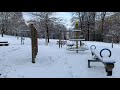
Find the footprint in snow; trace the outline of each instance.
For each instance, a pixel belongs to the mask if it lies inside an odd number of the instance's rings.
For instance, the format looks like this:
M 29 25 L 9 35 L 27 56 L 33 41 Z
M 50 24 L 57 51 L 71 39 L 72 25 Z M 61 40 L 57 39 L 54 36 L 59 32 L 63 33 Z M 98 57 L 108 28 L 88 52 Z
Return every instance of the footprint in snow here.
M 72 66 L 67 67 L 70 68 L 72 68 Z

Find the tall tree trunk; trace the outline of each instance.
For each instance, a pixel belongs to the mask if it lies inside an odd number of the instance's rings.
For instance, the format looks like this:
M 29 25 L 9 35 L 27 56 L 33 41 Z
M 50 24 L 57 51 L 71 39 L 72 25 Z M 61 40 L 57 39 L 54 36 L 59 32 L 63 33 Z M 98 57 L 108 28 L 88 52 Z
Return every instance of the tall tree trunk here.
M 49 32 L 47 28 L 47 38 L 49 44 Z
M 47 31 L 45 31 L 45 45 L 48 45 L 47 36 Z
M 1 35 L 3 38 L 3 29 Z
M 94 19 L 93 24 L 93 39 L 91 40 L 95 41 L 96 40 L 95 33 L 95 22 L 96 12 L 93 12 L 93 21 Z
M 61 40 L 61 30 L 59 30 L 59 48 L 62 47 L 61 43 L 62 45 Z
M 106 14 L 106 12 L 103 12 L 101 16 L 102 16 L 101 23 L 101 30 L 102 38 L 101 36 L 102 40 L 103 42 L 103 35 L 104 37 L 103 33 L 104 27 L 103 27 Z
M 48 28 L 47 19 L 46 20 L 46 27 L 47 39 L 48 44 L 49 42 L 49 32 Z
M 3 37 L 4 31 L 4 25 L 2 24 L 1 36 Z
M 101 31 L 102 37 L 101 36 L 103 42 L 103 29 L 104 19 L 102 19 L 101 27 Z
M 88 23 L 88 42 L 89 40 L 89 21 Z

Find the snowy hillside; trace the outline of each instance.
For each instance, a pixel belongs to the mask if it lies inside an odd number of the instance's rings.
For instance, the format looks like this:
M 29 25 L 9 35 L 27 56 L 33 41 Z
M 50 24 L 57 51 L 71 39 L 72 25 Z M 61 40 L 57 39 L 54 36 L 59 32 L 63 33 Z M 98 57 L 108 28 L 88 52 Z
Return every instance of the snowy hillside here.
M 93 42 L 86 42 L 89 48 L 92 45 L 96 45 L 97 49 L 100 50 L 104 48 L 107 48 L 111 50 L 112 52 L 112 56 L 110 57 L 116 61 L 115 66 L 113 70 L 113 75 L 111 76 L 106 76 L 106 72 L 105 71 L 104 66 L 102 63 L 98 62 L 91 63 L 92 67 L 93 68 L 88 68 L 88 58 L 91 57 L 91 53 L 90 50 L 84 51 L 77 53 L 74 51 L 67 51 L 66 48 L 67 47 L 66 45 L 61 48 L 59 48 L 59 47 L 56 43 L 57 40 L 51 40 L 50 38 L 50 42 L 48 46 L 45 46 L 45 40 L 43 39 L 38 39 L 38 54 L 36 58 L 36 62 L 34 65 L 31 61 L 31 39 L 29 38 L 25 38 L 24 45 L 21 45 L 21 39 L 13 36 L 9 36 L 5 35 L 4 37 L 0 37 L 0 41 L 7 41 L 11 44 L 8 46 L 0 46 L 0 78 L 119 78 L 120 76 L 120 45 L 118 44 L 114 44 L 114 48 L 111 48 L 111 43 Z

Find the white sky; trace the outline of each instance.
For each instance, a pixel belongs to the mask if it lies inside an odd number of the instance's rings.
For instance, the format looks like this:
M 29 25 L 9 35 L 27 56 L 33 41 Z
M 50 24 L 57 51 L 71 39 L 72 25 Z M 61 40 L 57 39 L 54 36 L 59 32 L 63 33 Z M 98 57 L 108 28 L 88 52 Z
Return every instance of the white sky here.
M 72 17 L 71 13 L 69 12 L 57 12 L 56 15 L 56 17 L 60 17 L 63 18 L 63 21 L 67 28 L 71 28 L 71 21 L 70 21 Z
M 56 12 L 55 15 L 57 17 L 59 17 L 63 19 L 63 22 L 67 28 L 71 28 L 71 20 L 70 22 L 71 16 L 72 16 L 70 12 Z M 33 17 L 28 13 L 30 12 L 23 12 L 23 16 L 26 21 L 31 19 Z

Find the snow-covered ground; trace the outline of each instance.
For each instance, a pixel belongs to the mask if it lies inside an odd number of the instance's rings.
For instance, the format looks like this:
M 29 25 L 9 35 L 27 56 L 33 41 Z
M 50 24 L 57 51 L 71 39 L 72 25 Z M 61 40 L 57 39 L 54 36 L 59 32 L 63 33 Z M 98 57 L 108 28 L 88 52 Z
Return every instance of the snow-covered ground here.
M 111 48 L 111 43 L 107 43 L 87 41 L 86 43 L 88 46 L 89 47 L 92 45 L 96 45 L 98 51 L 104 48 L 107 48 L 111 50 L 112 52 L 112 56 L 110 57 L 116 61 L 112 76 L 107 76 L 105 71 L 104 66 L 102 63 L 98 62 L 91 63 L 92 67 L 93 68 L 88 68 L 88 58 L 91 57 L 91 51 L 89 50 L 85 51 L 81 51 L 78 53 L 77 53 L 74 51 L 67 51 L 66 48 L 67 47 L 66 45 L 61 48 L 59 48 L 59 47 L 56 43 L 57 40 L 51 40 L 50 38 L 50 42 L 48 46 L 45 46 L 45 40 L 43 39 L 38 39 L 38 54 L 36 58 L 36 62 L 34 65 L 31 61 L 31 40 L 30 38 L 26 38 L 24 42 L 26 44 L 22 45 L 21 44 L 21 39 L 13 36 L 9 36 L 5 35 L 4 37 L 0 37 L 0 41 L 7 41 L 11 44 L 8 46 L 0 46 L 0 78 L 119 78 L 120 76 L 120 45 L 118 44 L 114 44 L 114 48 Z

